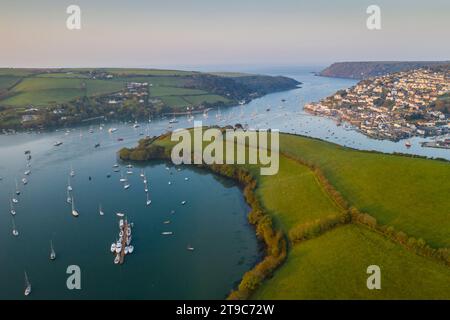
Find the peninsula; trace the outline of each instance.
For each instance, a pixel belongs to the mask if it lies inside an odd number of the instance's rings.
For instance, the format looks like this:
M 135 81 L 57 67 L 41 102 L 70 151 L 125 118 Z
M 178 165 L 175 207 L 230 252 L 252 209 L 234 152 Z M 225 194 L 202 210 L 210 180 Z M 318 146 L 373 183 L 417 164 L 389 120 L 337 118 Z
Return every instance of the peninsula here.
M 112 68 L 94 69 L 0 69 L 0 131 L 13 130 L 42 129 L 69 126 L 100 119 L 104 121 L 113 120 L 134 121 L 175 114 L 201 112 L 207 109 L 242 104 L 269 93 L 297 88 L 300 83 L 290 78 L 279 76 L 269 76 L 239 73 L 205 73 L 189 71 L 146 69 L 116 69 Z
M 232 299 L 450 299 L 448 284 L 450 280 L 450 257 L 448 232 L 450 225 L 449 212 L 450 199 L 445 191 L 450 187 L 450 167 L 447 161 L 432 160 L 410 156 L 393 155 L 355 150 L 312 138 L 280 133 L 280 169 L 278 174 L 271 176 L 260 175 L 259 165 L 198 165 L 203 168 L 238 181 L 242 185 L 245 198 L 251 208 L 248 218 L 266 249 L 263 260 L 242 276 L 242 281 L 228 297 Z M 118 153 L 123 161 L 150 161 L 156 159 L 170 160 L 171 149 L 175 144 L 168 133 L 162 136 L 142 139 L 134 149 L 123 149 Z M 383 290 L 369 290 L 366 285 L 366 268 L 374 264 L 382 266 Z
M 412 61 L 408 62 L 398 61 L 373 61 L 369 62 L 340 62 L 334 63 L 317 74 L 320 76 L 342 78 L 357 79 L 357 80 L 386 75 L 391 73 L 402 72 L 420 68 L 426 68 L 446 65 L 450 65 L 450 61 Z

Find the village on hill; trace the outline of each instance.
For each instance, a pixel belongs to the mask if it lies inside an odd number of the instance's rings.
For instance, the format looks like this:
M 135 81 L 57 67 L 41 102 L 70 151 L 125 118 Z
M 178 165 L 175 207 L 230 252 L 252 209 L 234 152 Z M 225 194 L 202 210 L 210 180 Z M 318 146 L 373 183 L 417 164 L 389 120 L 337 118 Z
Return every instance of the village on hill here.
M 305 111 L 315 114 L 332 117 L 338 120 L 338 123 L 346 122 L 352 125 L 364 134 L 373 138 L 396 141 L 414 136 L 435 136 L 449 133 L 449 117 L 450 109 L 449 104 L 450 76 L 449 67 L 445 68 L 433 69 L 423 68 L 376 77 L 361 81 L 356 85 L 348 89 L 339 91 L 332 96 L 325 98 L 318 102 L 305 105 Z

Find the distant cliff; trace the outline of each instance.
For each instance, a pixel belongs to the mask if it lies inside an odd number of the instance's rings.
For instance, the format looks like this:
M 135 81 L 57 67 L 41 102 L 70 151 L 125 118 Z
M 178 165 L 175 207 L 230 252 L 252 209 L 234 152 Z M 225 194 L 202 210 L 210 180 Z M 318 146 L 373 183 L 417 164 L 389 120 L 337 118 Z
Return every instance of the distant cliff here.
M 335 63 L 320 72 L 318 75 L 328 77 L 334 77 L 356 79 L 363 79 L 371 77 L 384 75 L 386 74 L 426 67 L 433 67 L 441 65 L 450 65 L 450 61 L 423 62 L 397 62 L 393 61 L 391 62 L 341 62 Z

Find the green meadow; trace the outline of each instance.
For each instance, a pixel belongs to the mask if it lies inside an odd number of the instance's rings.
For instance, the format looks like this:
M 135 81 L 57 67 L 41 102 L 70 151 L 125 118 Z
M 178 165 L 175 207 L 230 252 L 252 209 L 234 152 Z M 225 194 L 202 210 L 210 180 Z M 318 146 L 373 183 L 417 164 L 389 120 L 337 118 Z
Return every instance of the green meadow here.
M 1 101 L 1 104 L 16 107 L 25 106 L 31 104 L 34 106 L 45 106 L 52 104 L 68 102 L 84 96 L 95 96 L 119 91 L 124 87 L 124 82 L 120 81 L 92 80 L 88 79 L 68 78 L 38 77 L 24 78 L 18 85 L 11 89 L 9 97 Z
M 316 219 L 323 218 L 329 215 L 339 213 L 341 209 L 336 205 L 317 180 L 314 174 L 309 168 L 283 156 L 280 156 L 280 168 L 278 174 L 271 176 L 259 176 L 258 180 L 259 184 L 257 194 L 264 206 L 286 233 L 295 225 L 305 223 Z
M 285 153 L 321 168 L 326 177 L 337 190 L 343 195 L 345 199 L 361 211 L 369 213 L 377 219 L 379 223 L 393 226 L 397 229 L 417 238 L 422 238 L 435 247 L 450 247 L 450 162 L 438 161 L 354 150 L 318 140 L 290 135 L 281 135 L 281 151 Z
M 368 212 L 382 224 L 386 224 L 417 238 L 422 238 L 434 247 L 449 248 L 450 166 L 448 162 L 372 152 L 358 151 L 315 139 L 285 134 L 280 134 L 280 168 L 277 175 L 261 176 L 257 165 L 243 165 L 255 178 L 257 182 L 255 193 L 260 203 L 286 237 L 295 226 L 303 225 L 341 213 L 345 210 L 328 191 L 311 167 L 319 168 L 332 186 L 344 196 L 345 200 L 363 212 Z M 422 255 L 379 232 L 355 223 L 335 227 L 308 240 L 289 244 L 287 259 L 271 278 L 264 281 L 251 297 L 257 299 L 450 299 L 450 268 L 441 261 Z M 368 275 L 366 271 L 369 265 L 377 265 L 381 267 L 382 290 L 369 290 L 366 285 Z M 152 142 L 169 150 L 175 144 L 166 137 Z
M 265 282 L 254 295 L 254 299 L 450 299 L 450 268 L 415 254 L 373 232 L 353 224 L 336 228 L 316 238 L 294 246 L 290 251 L 287 261 L 275 273 L 273 277 Z M 374 264 L 381 268 L 381 290 L 369 290 L 366 285 L 367 276 L 367 267 Z
M 189 88 L 196 84 L 192 76 L 200 73 L 187 71 L 143 69 L 96 69 L 97 72 L 106 72 L 114 77 L 110 79 L 91 79 L 89 73 L 93 69 L 50 69 L 46 70 L 34 69 L 0 69 L 0 92 L 5 93 L 0 99 L 0 105 L 6 107 L 24 107 L 30 105 L 37 107 L 52 106 L 56 104 L 72 102 L 84 96 L 90 97 L 108 94 L 123 90 L 126 82 L 149 82 L 149 97 L 159 99 L 164 105 L 176 109 L 187 107 L 198 106 L 203 104 L 232 103 L 230 99 L 204 90 Z M 222 77 L 233 77 L 231 73 Z

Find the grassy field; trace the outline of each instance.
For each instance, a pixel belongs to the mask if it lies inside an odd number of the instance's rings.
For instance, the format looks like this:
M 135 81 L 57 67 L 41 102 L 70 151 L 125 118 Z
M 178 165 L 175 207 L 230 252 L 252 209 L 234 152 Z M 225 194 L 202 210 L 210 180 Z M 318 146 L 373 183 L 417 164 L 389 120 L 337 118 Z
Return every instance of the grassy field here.
M 315 239 L 309 240 L 292 248 L 287 261 L 275 274 L 273 278 L 264 283 L 254 296 L 255 299 L 450 299 L 450 269 L 413 253 L 375 233 L 354 225 L 350 225 L 337 228 Z M 368 290 L 366 286 L 366 280 L 368 276 L 366 272 L 367 267 L 373 264 L 380 266 L 381 272 L 381 290 Z
M 158 87 L 154 87 L 150 88 L 150 95 L 153 97 L 175 96 L 179 96 L 198 95 L 202 95 L 207 93 L 206 91 L 193 89 L 181 88 L 176 87 L 156 86 Z
M 260 177 L 258 166 L 246 165 L 258 181 L 256 194 L 263 206 L 286 235 L 294 226 L 342 212 L 342 208 L 338 206 L 311 169 L 292 158 L 297 158 L 321 168 L 334 187 L 360 210 L 365 210 L 380 220 L 418 238 L 422 238 L 438 246 L 448 246 L 449 237 L 450 179 L 450 163 L 435 160 L 417 159 L 395 155 L 357 151 L 314 139 L 282 134 L 280 144 L 280 169 L 277 175 Z M 421 256 L 377 232 L 355 224 L 336 227 L 315 238 L 295 244 L 291 244 L 285 264 L 253 294 L 255 299 L 450 299 L 450 268 L 433 259 Z M 371 291 L 366 288 L 367 267 L 374 264 L 379 265 L 382 271 L 382 290 Z M 167 138 L 155 142 L 169 149 L 175 144 Z
M 178 108 L 180 109 L 191 105 L 181 96 L 165 96 L 161 98 L 160 98 L 163 102 L 166 105 L 176 109 Z M 182 110 L 180 111 L 184 111 L 186 110 Z
M 351 204 L 375 217 L 380 223 L 391 225 L 417 238 L 422 238 L 434 246 L 439 247 L 450 247 L 450 163 L 383 154 L 357 151 L 329 143 L 307 138 L 287 135 L 281 135 L 281 151 L 318 166 L 322 169 L 327 178 L 343 195 Z
M 230 103 L 229 99 L 203 90 L 186 88 L 186 86 L 193 84 L 191 76 L 198 73 L 186 71 L 131 69 L 97 69 L 97 72 L 102 71 L 114 75 L 114 79 L 104 80 L 90 79 L 87 73 L 92 69 L 61 69 L 57 70 L 5 69 L 0 69 L 0 90 L 7 90 L 21 79 L 23 81 L 15 87 L 0 101 L 0 105 L 12 107 L 24 107 L 31 104 L 38 107 L 70 102 L 85 95 L 92 96 L 107 94 L 119 91 L 124 88 L 124 82 L 146 82 L 150 83 L 149 92 L 151 97 L 158 98 L 166 105 L 175 109 L 190 106 L 198 106 L 205 103 Z M 231 77 L 232 73 L 226 76 Z
M 22 78 L 19 77 L 13 76 L 0 76 L 0 92 L 3 90 L 9 89 L 12 86 L 18 81 Z
M 301 165 L 294 161 L 282 156 L 280 158 L 280 169 L 278 174 L 270 176 L 260 176 L 257 194 L 264 206 L 286 233 L 294 226 L 333 214 L 340 212 L 340 210 L 321 187 L 312 171 L 308 167 Z
M 12 96 L 2 101 L 1 104 L 4 105 L 17 107 L 24 106 L 31 104 L 35 106 L 45 106 L 54 103 L 61 103 L 68 102 L 86 95 L 91 96 L 104 94 L 121 90 L 125 83 L 121 81 L 91 80 L 71 78 L 61 78 L 31 77 L 24 80 L 13 88 L 11 92 Z
M 228 103 L 231 101 L 223 96 L 207 94 L 205 95 L 185 96 L 184 98 L 192 105 L 199 105 L 205 103 L 217 103 L 219 102 Z

